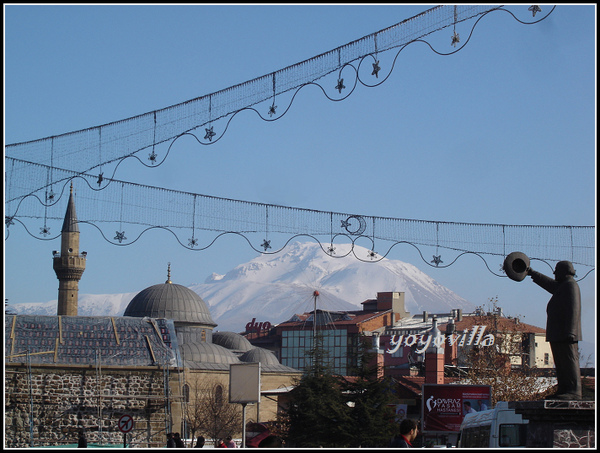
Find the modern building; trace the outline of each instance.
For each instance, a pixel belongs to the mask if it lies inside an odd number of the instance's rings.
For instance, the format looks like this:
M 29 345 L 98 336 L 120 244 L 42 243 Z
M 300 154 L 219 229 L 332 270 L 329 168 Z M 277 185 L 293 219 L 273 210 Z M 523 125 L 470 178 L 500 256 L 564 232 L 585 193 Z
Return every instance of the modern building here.
M 273 351 L 282 364 L 300 370 L 306 370 L 310 365 L 310 351 L 314 349 L 317 336 L 326 352 L 325 356 L 334 372 L 340 375 L 352 375 L 357 364 L 359 342 L 362 335 L 371 336 L 392 326 L 398 321 L 409 314 L 404 310 L 404 293 L 389 292 L 377 294 L 377 299 L 369 300 L 362 303 L 364 309 L 355 311 L 336 312 L 317 309 L 312 312 L 294 315 L 287 321 L 265 330 L 253 330 L 245 333 L 246 338 L 253 344 Z

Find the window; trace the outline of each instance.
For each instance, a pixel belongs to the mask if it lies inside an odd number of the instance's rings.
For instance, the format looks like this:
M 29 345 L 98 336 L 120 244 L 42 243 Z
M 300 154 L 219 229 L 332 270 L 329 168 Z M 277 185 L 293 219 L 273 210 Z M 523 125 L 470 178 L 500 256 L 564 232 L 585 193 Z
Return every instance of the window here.
M 527 425 L 525 424 L 500 424 L 499 439 L 499 447 L 520 447 L 525 446 L 526 433 Z
M 460 442 L 462 447 L 470 448 L 477 447 L 483 447 L 481 448 L 489 447 L 490 431 L 490 425 L 482 426 L 464 429 L 461 433 L 461 438 Z
M 216 385 L 215 390 L 215 402 L 218 407 L 221 407 L 223 404 L 223 387 L 220 385 Z

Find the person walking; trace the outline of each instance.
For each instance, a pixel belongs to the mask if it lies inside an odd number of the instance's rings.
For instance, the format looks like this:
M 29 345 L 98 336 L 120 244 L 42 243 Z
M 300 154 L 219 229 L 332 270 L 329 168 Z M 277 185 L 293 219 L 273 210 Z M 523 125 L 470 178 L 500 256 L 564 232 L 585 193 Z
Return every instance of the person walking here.
M 205 438 L 202 436 L 198 436 L 197 439 L 195 446 L 195 448 L 203 448 L 205 444 Z
M 84 431 L 80 431 L 78 441 L 78 448 L 87 448 L 87 439 L 86 439 Z
M 173 433 L 167 433 L 167 442 L 166 447 L 169 448 L 174 448 L 176 447 L 175 442 L 173 437 Z
M 400 424 L 400 435 L 394 437 L 390 445 L 391 447 L 402 448 L 413 448 L 412 443 L 417 436 L 418 430 L 417 423 L 413 420 L 408 418 L 403 420 Z
M 173 439 L 175 443 L 175 447 L 178 448 L 185 448 L 185 446 L 182 439 L 181 438 L 180 433 L 177 432 L 173 434 Z

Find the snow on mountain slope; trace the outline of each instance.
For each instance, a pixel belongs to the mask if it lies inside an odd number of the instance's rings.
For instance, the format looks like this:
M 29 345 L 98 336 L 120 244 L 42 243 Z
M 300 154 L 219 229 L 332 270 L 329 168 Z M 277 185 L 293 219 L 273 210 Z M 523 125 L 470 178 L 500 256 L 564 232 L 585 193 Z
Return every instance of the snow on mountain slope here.
M 375 298 L 378 292 L 401 291 L 405 292 L 406 309 L 414 314 L 426 310 L 430 312 L 448 312 L 454 308 L 461 308 L 466 311 L 474 310 L 474 306 L 410 264 L 395 260 L 384 259 L 378 262 L 361 262 L 351 255 L 346 256 L 350 250 L 350 244 L 336 245 L 336 259 L 324 253 L 319 244 L 297 242 L 287 246 L 282 252 L 271 255 L 261 255 L 247 263 L 238 266 L 224 275 L 212 275 L 202 284 L 189 287 L 202 297 L 209 306 L 214 319 L 219 325 L 218 329 L 240 331 L 254 318 L 258 321 L 268 321 L 273 324 L 287 320 L 294 314 L 312 310 L 314 306 L 313 292 L 317 290 L 320 294 L 317 300 L 317 307 L 330 310 L 357 310 L 365 300 Z M 368 250 L 354 245 L 354 254 L 367 257 Z
M 256 322 L 267 321 L 273 324 L 287 320 L 294 314 L 314 310 L 314 291 L 318 290 L 317 308 L 331 310 L 359 310 L 363 301 L 376 298 L 378 292 L 405 291 L 406 310 L 413 314 L 420 313 L 424 310 L 431 312 L 448 312 L 455 307 L 471 312 L 475 307 L 410 264 L 395 260 L 384 259 L 377 262 L 360 262 L 350 253 L 350 244 L 336 245 L 335 259 L 324 253 L 319 243 L 297 242 L 288 245 L 282 252 L 269 255 L 261 255 L 250 261 L 236 267 L 224 275 L 213 274 L 202 284 L 190 286 L 207 304 L 220 331 L 243 331 L 246 324 L 256 317 Z M 78 314 L 82 316 L 122 316 L 129 302 L 138 292 L 103 295 L 80 294 Z M 12 310 L 20 314 L 56 315 L 57 300 L 43 303 L 11 305 Z M 366 258 L 369 250 L 354 245 L 354 254 Z

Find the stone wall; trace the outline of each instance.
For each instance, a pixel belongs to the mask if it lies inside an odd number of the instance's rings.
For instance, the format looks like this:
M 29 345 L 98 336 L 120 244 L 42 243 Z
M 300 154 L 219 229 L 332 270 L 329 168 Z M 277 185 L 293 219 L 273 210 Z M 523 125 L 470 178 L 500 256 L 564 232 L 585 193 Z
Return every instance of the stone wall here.
M 29 374 L 27 365 L 7 363 L 5 367 L 5 446 L 10 448 L 27 447 L 31 445 L 31 430 L 33 434 L 33 446 L 76 444 L 81 428 L 85 431 L 88 443 L 110 443 L 123 445 L 124 436 L 117 427 L 118 418 L 126 414 L 132 415 L 135 423 L 133 430 L 126 437 L 132 447 L 160 447 L 165 445 L 165 430 L 171 426 L 171 410 L 167 411 L 165 392 L 165 371 L 157 367 L 103 367 L 100 374 L 94 366 L 65 366 L 57 367 L 34 365 Z M 174 390 L 178 390 L 176 373 L 170 372 L 169 401 L 176 399 Z

